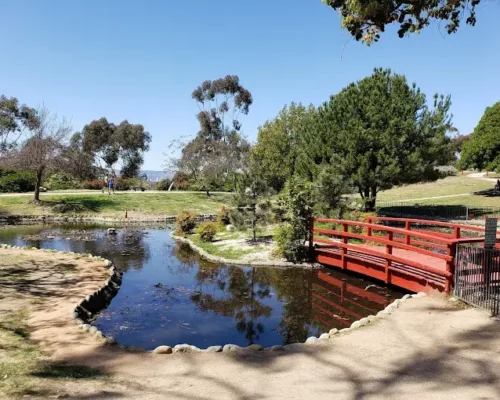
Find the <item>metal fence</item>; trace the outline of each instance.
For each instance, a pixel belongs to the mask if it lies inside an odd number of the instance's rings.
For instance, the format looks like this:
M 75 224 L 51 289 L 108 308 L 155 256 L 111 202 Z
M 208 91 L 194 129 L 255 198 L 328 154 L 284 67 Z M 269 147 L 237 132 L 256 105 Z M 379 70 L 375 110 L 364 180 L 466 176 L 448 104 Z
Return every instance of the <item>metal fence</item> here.
M 427 204 L 423 205 L 415 204 L 411 204 L 404 202 L 379 202 L 377 205 L 377 212 L 380 216 L 404 218 L 435 219 L 433 220 L 460 220 L 479 219 L 489 217 L 500 217 L 500 207 L 485 206 L 483 207 L 473 207 L 465 205 L 449 205 Z
M 494 315 L 498 315 L 500 311 L 500 249 L 487 249 L 463 245 L 457 246 L 457 253 L 455 273 L 455 283 L 454 292 L 455 296 L 474 306 L 484 309 L 490 312 Z

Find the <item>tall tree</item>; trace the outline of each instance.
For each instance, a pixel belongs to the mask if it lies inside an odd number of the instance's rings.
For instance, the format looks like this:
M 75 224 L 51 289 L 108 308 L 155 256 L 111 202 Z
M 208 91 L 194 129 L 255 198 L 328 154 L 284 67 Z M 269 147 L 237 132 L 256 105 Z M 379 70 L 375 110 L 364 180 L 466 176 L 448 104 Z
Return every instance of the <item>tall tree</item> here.
M 67 173 L 81 181 L 96 179 L 102 171 L 98 167 L 94 166 L 94 157 L 90 154 L 83 151 L 83 139 L 81 133 L 77 132 L 71 136 L 69 143 L 63 150 L 58 160 L 58 169 Z
M 425 95 L 414 84 L 410 86 L 403 75 L 393 74 L 390 70 L 376 69 L 372 75 L 356 83 L 352 83 L 332 98 L 324 107 L 323 117 L 331 127 L 329 143 L 333 144 L 330 163 L 335 166 L 340 174 L 348 179 L 351 186 L 356 187 L 365 204 L 366 210 L 374 210 L 377 193 L 397 185 L 412 183 L 435 177 L 435 168 L 443 152 L 449 154 L 449 138 L 445 135 L 451 126 L 451 117 L 449 113 L 451 102 L 449 97 L 435 96 L 432 110 L 427 104 Z
M 151 140 L 151 135 L 145 130 L 143 125 L 139 124 L 130 124 L 127 120 L 123 121 L 118 125 L 108 122 L 106 118 L 93 121 L 82 129 L 83 150 L 87 153 L 92 155 L 97 165 L 113 170 L 113 166 L 121 159 L 122 163 L 122 168 L 125 172 L 124 177 L 129 177 L 136 176 L 143 162 L 143 156 L 144 152 L 148 151 Z
M 429 25 L 432 20 L 446 21 L 445 28 L 449 34 L 456 32 L 464 18 L 466 24 L 474 26 L 476 22 L 476 8 L 482 0 L 361 0 L 321 0 L 326 4 L 340 12 L 342 19 L 342 24 L 356 40 L 361 40 L 368 44 L 378 40 L 381 32 L 385 31 L 386 26 L 392 24 L 399 24 L 398 36 L 402 37 L 408 33 L 417 33 Z
M 18 99 L 13 97 L 9 98 L 1 94 L 0 99 L 0 155 L 5 155 L 5 153 L 15 147 L 23 135 L 24 132 L 35 127 L 37 123 L 36 110 L 25 105 L 20 105 Z
M 500 101 L 492 106 L 487 108 L 471 136 L 463 145 L 460 160 L 458 164 L 461 169 L 469 168 L 486 169 L 492 171 L 500 171 Z
M 40 189 L 45 173 L 55 167 L 64 147 L 65 141 L 71 131 L 71 127 L 65 119 L 60 119 L 46 108 L 42 107 L 36 111 L 36 119 L 37 123 L 32 125 L 26 133 L 26 139 L 22 144 L 21 148 L 14 154 L 13 158 L 18 166 L 24 169 L 34 171 L 36 175 L 36 179 L 34 200 L 37 204 L 40 200 Z
M 248 114 L 250 106 L 253 101 L 250 92 L 241 85 L 237 76 L 229 75 L 223 78 L 212 81 L 205 81 L 193 91 L 192 96 L 196 101 L 200 110 L 197 117 L 201 128 L 195 138 L 186 143 L 180 143 L 182 154 L 181 158 L 168 162 L 170 168 L 190 174 L 204 189 L 209 196 L 214 183 L 222 178 L 227 179 L 232 175 L 234 187 L 236 185 L 235 174 L 243 169 L 249 149 L 249 145 L 240 132 L 242 125 L 239 119 L 240 114 Z
M 270 121 L 266 121 L 263 126 L 259 126 L 257 142 L 251 151 L 251 157 L 254 161 L 259 163 L 263 178 L 268 184 L 271 187 L 277 191 L 282 190 L 286 182 L 295 172 L 297 160 L 300 148 L 300 139 L 303 132 L 309 128 L 312 122 L 315 112 L 315 108 L 311 105 L 306 107 L 301 104 L 296 104 L 292 102 L 290 106 L 286 106 L 281 110 L 276 118 Z

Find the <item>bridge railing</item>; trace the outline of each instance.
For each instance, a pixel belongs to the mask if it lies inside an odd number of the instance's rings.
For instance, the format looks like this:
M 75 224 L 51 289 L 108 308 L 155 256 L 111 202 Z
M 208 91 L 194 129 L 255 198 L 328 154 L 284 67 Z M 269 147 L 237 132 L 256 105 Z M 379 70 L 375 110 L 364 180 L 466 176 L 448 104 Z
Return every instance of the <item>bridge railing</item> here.
M 391 273 L 395 270 L 392 263 L 409 267 L 405 272 L 399 267 L 397 272 L 415 276 L 415 270 L 425 274 L 427 279 L 439 285 L 444 281 L 444 290 L 449 294 L 453 279 L 457 244 L 482 242 L 485 238 L 460 238 L 460 230 L 469 226 L 443 223 L 454 229 L 452 234 L 411 229 L 413 223 L 417 223 L 421 220 L 409 220 L 393 219 L 405 223 L 405 228 L 396 228 L 369 222 L 362 222 L 336 219 L 318 218 L 311 222 L 310 244 L 312 252 L 314 244 L 320 244 L 322 248 L 329 247 L 340 249 L 341 267 L 345 269 L 348 258 L 357 257 L 347 252 L 357 252 L 383 259 L 385 270 L 385 283 L 391 283 Z M 401 249 L 432 258 L 432 266 L 404 257 L 393 254 L 393 249 Z M 335 229 L 321 228 L 316 227 L 316 223 L 333 224 Z M 378 251 L 372 244 L 385 246 L 385 251 Z M 352 240 L 362 241 L 361 244 L 352 244 Z M 360 227 L 366 233 L 359 233 Z M 441 261 L 444 265 L 436 267 Z M 481 227 L 471 227 L 475 230 Z

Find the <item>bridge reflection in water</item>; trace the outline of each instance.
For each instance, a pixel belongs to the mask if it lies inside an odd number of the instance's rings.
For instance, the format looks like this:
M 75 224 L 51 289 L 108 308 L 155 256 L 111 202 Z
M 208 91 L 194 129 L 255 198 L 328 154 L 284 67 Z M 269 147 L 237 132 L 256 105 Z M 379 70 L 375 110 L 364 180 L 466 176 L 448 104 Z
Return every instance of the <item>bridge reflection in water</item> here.
M 393 301 L 393 297 L 384 293 L 384 289 L 368 283 L 361 286 L 357 286 L 340 278 L 338 273 L 333 276 L 319 269 L 311 281 L 310 295 L 311 297 L 312 317 L 327 333 L 329 329 L 335 328 L 340 329 L 349 327 L 353 322 L 369 315 L 374 315 Z

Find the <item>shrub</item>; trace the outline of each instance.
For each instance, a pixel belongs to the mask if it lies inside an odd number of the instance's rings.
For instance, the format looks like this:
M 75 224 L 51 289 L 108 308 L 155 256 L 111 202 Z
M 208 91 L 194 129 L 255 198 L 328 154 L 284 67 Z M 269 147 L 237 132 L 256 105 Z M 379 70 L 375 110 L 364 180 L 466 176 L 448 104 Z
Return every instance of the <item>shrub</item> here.
M 78 189 L 80 185 L 77 180 L 76 180 L 71 176 L 67 174 L 63 173 L 57 173 L 52 175 L 46 180 L 45 185 L 48 189 L 53 190 L 61 190 L 74 189 Z
M 184 233 L 190 233 L 194 228 L 196 224 L 196 218 L 194 214 L 189 211 L 183 211 L 177 215 L 176 220 L 176 224 L 180 230 Z
M 204 222 L 199 225 L 197 232 L 200 236 L 201 241 L 205 242 L 209 242 L 213 241 L 217 231 L 217 224 L 213 222 Z
M 172 182 L 170 179 L 166 178 L 165 178 L 161 180 L 156 184 L 156 190 L 166 191 L 169 189 Z
M 217 222 L 221 225 L 225 225 L 223 226 L 230 224 L 230 211 L 228 207 L 224 206 L 222 206 L 219 210 L 217 216 Z
M 275 233 L 274 238 L 278 255 L 284 257 L 287 261 L 300 262 L 308 260 L 309 256 L 308 250 L 303 241 L 296 239 L 296 233 L 291 224 L 283 224 L 278 227 Z
M 81 185 L 81 186 L 83 189 L 94 190 L 101 190 L 106 187 L 106 183 L 102 180 L 96 180 L 90 180 L 84 181 Z
M 136 188 L 143 188 L 143 185 L 141 180 L 137 178 L 119 178 L 115 180 L 114 185 L 115 190 L 122 191 L 130 190 Z
M 0 177 L 0 192 L 27 192 L 34 191 L 35 187 L 35 183 L 36 179 L 34 173 L 27 171 L 21 171 L 19 172 L 13 173 Z

